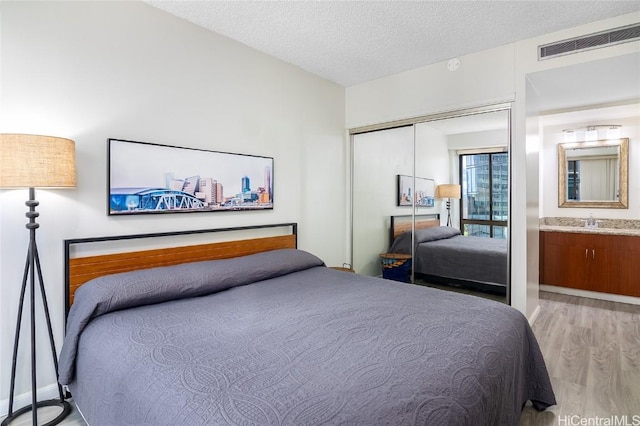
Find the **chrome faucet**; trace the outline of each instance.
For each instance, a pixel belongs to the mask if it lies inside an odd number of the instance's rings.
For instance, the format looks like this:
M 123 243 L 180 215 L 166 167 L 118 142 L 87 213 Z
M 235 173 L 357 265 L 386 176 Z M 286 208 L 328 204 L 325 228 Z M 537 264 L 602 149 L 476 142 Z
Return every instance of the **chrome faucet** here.
M 585 227 L 590 228 L 598 228 L 599 221 L 594 218 L 592 213 L 591 213 L 588 219 L 584 219 L 583 222 L 585 222 Z

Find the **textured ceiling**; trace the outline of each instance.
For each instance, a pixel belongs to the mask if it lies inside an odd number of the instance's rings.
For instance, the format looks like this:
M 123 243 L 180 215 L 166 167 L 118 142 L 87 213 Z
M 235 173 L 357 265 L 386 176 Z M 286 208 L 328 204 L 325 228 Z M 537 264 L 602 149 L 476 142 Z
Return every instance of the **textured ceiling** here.
M 459 1 L 247 1 L 143 0 L 149 4 L 247 45 L 317 75 L 346 87 L 452 58 L 571 27 L 640 10 L 640 1 Z

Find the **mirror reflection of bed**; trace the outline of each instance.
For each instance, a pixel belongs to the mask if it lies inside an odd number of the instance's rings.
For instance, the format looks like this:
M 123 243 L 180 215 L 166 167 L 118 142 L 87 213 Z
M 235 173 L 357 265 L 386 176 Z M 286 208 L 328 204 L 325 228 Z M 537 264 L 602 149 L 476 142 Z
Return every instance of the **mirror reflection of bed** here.
M 446 225 L 449 211 L 452 227 L 461 230 L 463 235 L 487 236 L 480 243 L 508 246 L 508 227 L 509 173 L 508 162 L 510 142 L 510 108 L 501 104 L 488 109 L 463 110 L 442 116 L 419 118 L 411 125 L 385 128 L 383 124 L 375 128 L 352 129 L 352 219 L 352 267 L 357 273 L 370 276 L 385 275 L 385 259 L 379 254 L 388 254 L 394 238 L 389 235 L 391 217 L 408 216 L 410 230 L 412 213 L 419 217 L 440 215 L 440 225 Z M 441 273 L 418 273 L 414 278 L 414 284 L 426 284 L 444 289 L 471 293 L 508 303 L 508 280 L 487 280 L 481 278 L 487 265 L 469 260 L 468 264 L 479 264 L 478 273 L 464 279 Z M 410 176 L 434 182 L 436 188 L 449 184 L 459 185 L 462 197 L 448 200 L 434 195 L 434 204 L 412 206 L 398 202 L 399 196 L 397 181 L 399 175 Z M 509 277 L 509 264 L 507 260 L 501 275 Z M 502 259 L 510 258 L 505 254 Z
M 507 256 L 507 240 L 464 235 L 455 227 L 441 225 L 437 215 L 415 215 L 415 237 L 413 241 L 414 247 L 412 263 L 413 273 L 412 283 L 481 296 L 505 302 L 508 265 Z M 389 219 L 391 224 L 390 235 L 391 244 L 389 253 L 412 254 L 411 216 L 393 216 Z

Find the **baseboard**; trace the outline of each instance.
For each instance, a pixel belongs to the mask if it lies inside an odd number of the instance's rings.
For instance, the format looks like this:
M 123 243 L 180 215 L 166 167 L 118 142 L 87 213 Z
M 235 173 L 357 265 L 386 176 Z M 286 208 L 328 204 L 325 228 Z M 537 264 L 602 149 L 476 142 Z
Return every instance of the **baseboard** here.
M 59 398 L 58 388 L 57 383 L 54 383 L 37 389 L 37 397 L 38 401 L 41 401 Z M 31 391 L 23 394 L 15 395 L 13 403 L 13 410 L 14 412 L 23 407 L 30 405 L 32 402 Z M 9 403 L 9 398 L 0 400 L 0 416 L 4 416 L 8 413 Z
M 537 318 L 541 310 L 540 305 L 537 305 L 533 312 L 529 318 L 528 321 L 530 325 L 534 325 L 533 324 Z
M 628 304 L 640 305 L 640 298 L 636 297 L 589 291 L 563 287 L 540 284 L 539 289 L 540 291 L 544 291 L 575 296 L 609 301 Z

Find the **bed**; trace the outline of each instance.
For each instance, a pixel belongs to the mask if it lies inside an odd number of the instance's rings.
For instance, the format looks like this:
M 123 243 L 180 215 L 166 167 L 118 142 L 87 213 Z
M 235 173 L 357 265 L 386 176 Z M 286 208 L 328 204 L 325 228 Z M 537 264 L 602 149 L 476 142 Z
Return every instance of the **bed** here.
M 415 229 L 415 253 L 413 261 L 415 277 L 434 283 L 449 283 L 462 285 L 480 290 L 504 295 L 506 291 L 508 269 L 507 240 L 462 235 L 458 229 L 447 226 L 441 226 L 438 218 L 416 216 Z M 411 227 L 405 217 L 392 217 L 391 223 L 392 243 L 389 252 L 393 253 L 412 254 L 412 244 Z
M 262 251 L 253 239 L 239 241 L 233 250 L 244 254 L 234 257 L 214 243 L 204 250 L 213 254 L 213 260 L 174 262 L 179 252 L 190 253 L 182 258 L 194 259 L 192 247 L 172 248 L 170 256 L 163 256 L 163 250 L 75 258 L 68 248 L 67 275 L 71 304 L 60 359 L 59 381 L 71 391 L 77 406 L 90 425 L 308 425 L 329 424 L 352 425 L 414 425 L 418 424 L 495 425 L 517 425 L 522 407 L 529 400 L 540 411 L 556 402 L 541 352 L 526 319 L 517 309 L 489 300 L 335 270 L 314 255 L 294 247 L 296 238 L 289 238 Z M 84 244 L 85 240 L 74 240 L 72 245 Z M 247 255 L 242 247 L 253 247 Z

